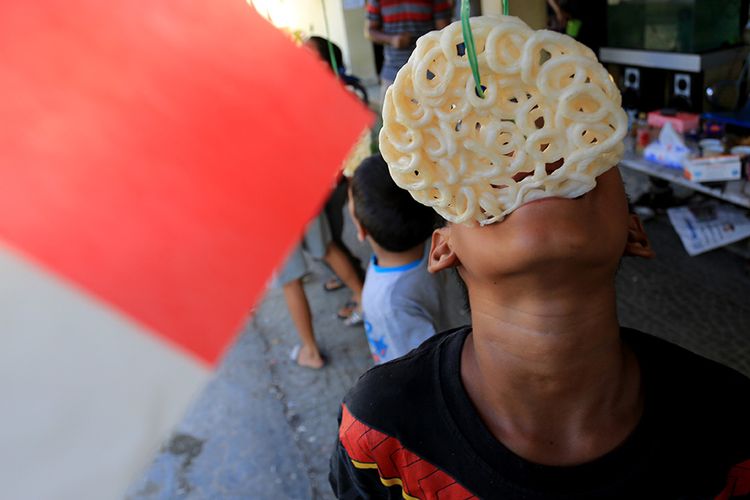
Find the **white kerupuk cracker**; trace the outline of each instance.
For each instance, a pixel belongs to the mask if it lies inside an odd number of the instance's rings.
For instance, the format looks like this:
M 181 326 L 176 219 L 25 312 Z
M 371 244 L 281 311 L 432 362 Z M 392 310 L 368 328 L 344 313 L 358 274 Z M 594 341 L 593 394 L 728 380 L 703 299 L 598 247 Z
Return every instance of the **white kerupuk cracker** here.
M 524 203 L 551 196 L 575 198 L 595 188 L 596 177 L 615 165 L 622 156 L 627 117 L 622 109 L 620 92 L 592 51 L 570 37 L 546 30 L 534 31 L 518 18 L 509 16 L 484 16 L 470 19 L 485 98 L 478 97 L 464 46 L 460 21 L 422 36 L 417 42 L 417 47 L 386 93 L 383 109 L 383 127 L 380 134 L 380 150 L 396 183 L 421 203 L 432 207 L 444 218 L 454 223 L 487 224 L 499 221 Z

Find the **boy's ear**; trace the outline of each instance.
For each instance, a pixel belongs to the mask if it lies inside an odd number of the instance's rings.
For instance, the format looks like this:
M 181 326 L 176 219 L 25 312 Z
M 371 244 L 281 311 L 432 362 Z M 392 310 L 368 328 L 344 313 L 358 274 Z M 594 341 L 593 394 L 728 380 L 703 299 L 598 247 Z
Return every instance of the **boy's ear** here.
M 368 234 L 364 227 L 362 226 L 356 216 L 352 217 L 354 223 L 358 240 L 358 241 L 363 242 L 365 241 Z
M 450 227 L 442 227 L 432 232 L 431 245 L 428 261 L 428 272 L 435 273 L 453 267 L 457 267 L 460 263 L 459 259 L 450 245 L 449 235 L 450 233 Z
M 628 232 L 628 237 L 624 253 L 625 256 L 635 256 L 650 259 L 655 258 L 655 253 L 650 244 L 649 240 L 642 223 L 638 215 L 630 213 L 629 217 Z
M 352 197 L 351 186 L 348 192 L 348 196 L 347 207 L 351 218 L 354 224 L 356 231 L 357 237 L 359 242 L 364 242 L 367 236 L 367 232 L 361 224 L 356 215 L 354 210 L 353 195 Z

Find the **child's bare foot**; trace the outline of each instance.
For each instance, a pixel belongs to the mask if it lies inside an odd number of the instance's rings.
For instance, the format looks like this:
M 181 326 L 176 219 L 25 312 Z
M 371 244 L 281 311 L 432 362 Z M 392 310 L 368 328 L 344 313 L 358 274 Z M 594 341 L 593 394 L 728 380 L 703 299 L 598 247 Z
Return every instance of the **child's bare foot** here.
M 322 369 L 325 365 L 325 361 L 320 353 L 317 349 L 307 346 L 302 346 L 296 345 L 292 352 L 292 359 L 300 366 L 313 369 Z

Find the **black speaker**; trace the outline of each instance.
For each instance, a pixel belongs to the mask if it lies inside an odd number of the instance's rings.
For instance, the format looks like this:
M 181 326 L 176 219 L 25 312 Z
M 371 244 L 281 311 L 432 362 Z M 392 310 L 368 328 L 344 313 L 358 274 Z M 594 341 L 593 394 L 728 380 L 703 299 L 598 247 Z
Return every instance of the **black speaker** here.
M 663 108 L 666 104 L 665 80 L 666 76 L 664 71 L 632 66 L 627 66 L 622 69 L 620 87 L 622 94 L 622 105 L 627 110 L 634 110 L 637 112 L 647 112 Z
M 681 111 L 700 113 L 702 110 L 703 98 L 702 94 L 703 78 L 700 73 L 674 72 L 671 76 L 671 85 L 669 88 L 669 97 L 667 105 L 669 107 Z

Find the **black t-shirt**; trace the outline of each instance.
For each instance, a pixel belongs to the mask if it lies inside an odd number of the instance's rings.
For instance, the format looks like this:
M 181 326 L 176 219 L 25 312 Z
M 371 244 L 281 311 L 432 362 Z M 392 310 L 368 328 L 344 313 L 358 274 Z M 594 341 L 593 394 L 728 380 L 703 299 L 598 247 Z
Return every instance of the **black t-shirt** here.
M 622 339 L 634 350 L 641 367 L 645 399 L 643 417 L 626 441 L 609 453 L 589 463 L 568 467 L 542 466 L 523 459 L 498 442 L 483 423 L 460 381 L 461 349 L 470 329 L 465 328 L 437 335 L 406 356 L 367 371 L 347 395 L 341 408 L 339 438 L 331 462 L 330 482 L 338 498 L 503 499 L 709 499 L 750 498 L 750 380 L 735 371 L 662 340 L 633 330 L 622 329 Z

